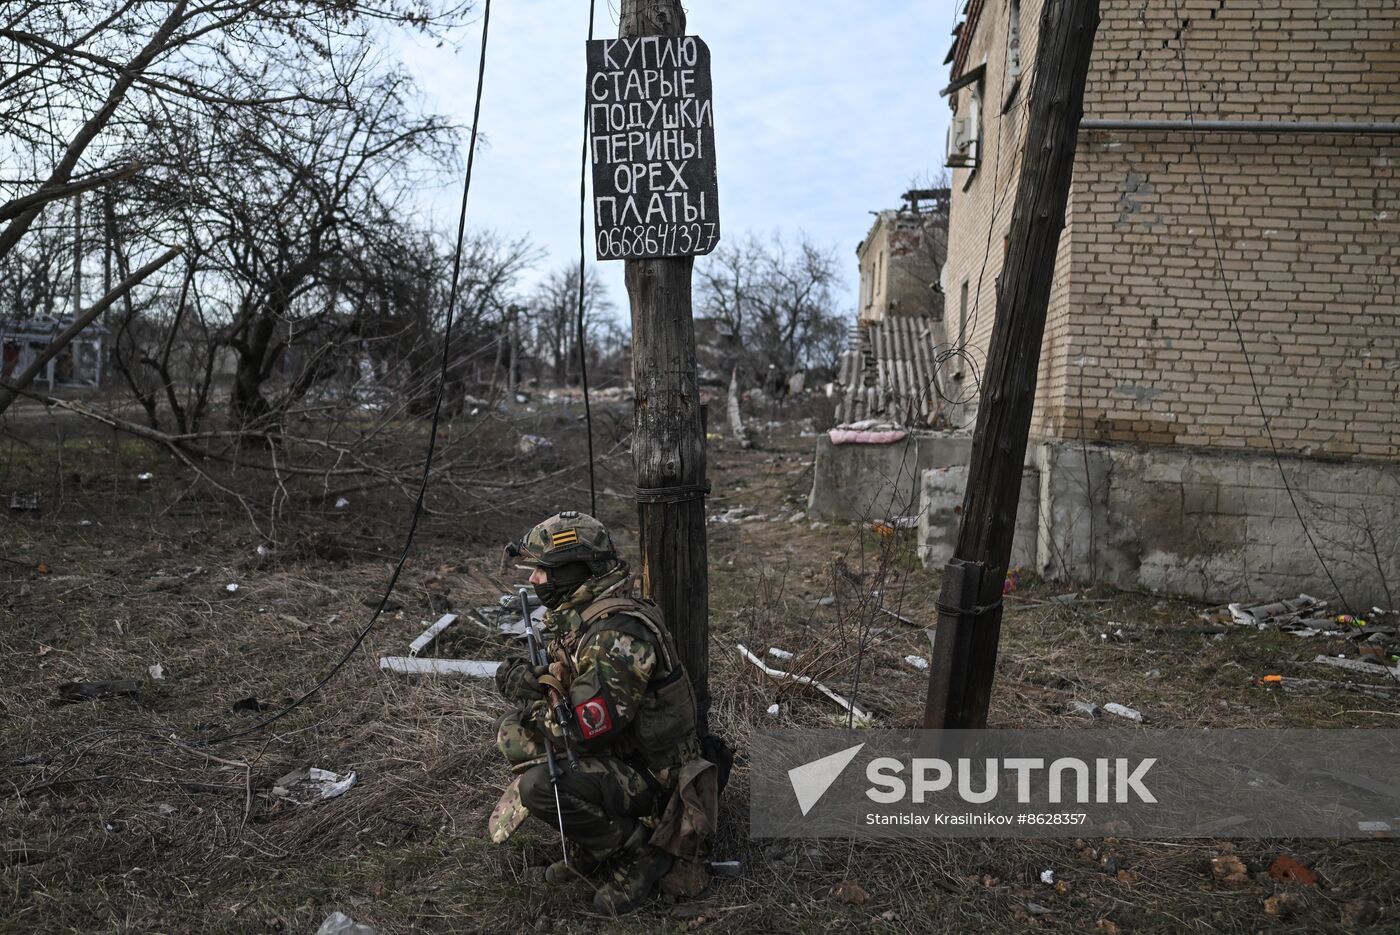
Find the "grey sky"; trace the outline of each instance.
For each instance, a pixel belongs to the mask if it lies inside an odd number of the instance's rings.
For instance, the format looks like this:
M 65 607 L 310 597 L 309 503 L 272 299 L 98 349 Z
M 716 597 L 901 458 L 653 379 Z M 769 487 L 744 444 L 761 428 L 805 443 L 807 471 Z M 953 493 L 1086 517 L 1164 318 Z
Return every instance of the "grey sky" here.
M 857 5 L 791 0 L 715 0 L 690 4 L 687 31 L 704 39 L 712 51 L 720 209 L 725 240 L 751 230 L 794 237 L 800 232 L 839 250 L 850 308 L 855 304 L 854 248 L 869 227 L 871 210 L 894 207 L 912 179 L 939 171 L 949 110 L 936 92 L 947 82 L 946 54 L 957 0 L 887 0 Z M 526 234 L 549 252 L 540 272 L 576 261 L 579 168 L 587 11 L 583 0 L 497 0 L 493 6 L 481 127 L 489 143 L 477 156 L 468 224 L 511 236 Z M 428 108 L 470 123 L 480 19 L 440 49 L 431 42 L 401 41 L 398 52 L 423 86 Z M 627 308 L 620 261 L 601 263 L 601 272 L 619 309 Z M 423 194 L 443 224 L 455 219 L 457 190 Z M 598 3 L 595 37 L 616 36 L 616 0 Z

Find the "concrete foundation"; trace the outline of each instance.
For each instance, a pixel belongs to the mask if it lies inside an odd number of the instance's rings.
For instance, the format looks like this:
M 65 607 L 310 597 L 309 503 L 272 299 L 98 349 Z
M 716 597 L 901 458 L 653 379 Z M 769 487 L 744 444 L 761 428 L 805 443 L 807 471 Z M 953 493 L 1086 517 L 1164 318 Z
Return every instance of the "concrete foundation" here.
M 925 567 L 940 567 L 952 557 L 959 529 L 969 467 L 964 464 L 926 470 L 921 479 L 921 509 L 919 518 L 918 555 Z M 1040 482 L 1040 471 L 1028 466 L 1023 473 L 1020 498 L 1011 556 L 1011 565 L 1032 569 L 1039 569 L 1037 549 Z
M 1354 608 L 1395 607 L 1400 596 L 1400 466 L 1284 457 L 1277 463 L 1271 454 L 1238 454 L 1182 448 L 1047 442 L 1036 446 L 1028 459 L 1040 472 L 1039 517 L 1035 567 L 1048 577 L 1068 577 L 1210 601 L 1269 599 L 1304 592 L 1333 600 L 1338 587 Z
M 913 515 L 920 512 L 920 477 L 928 470 L 966 464 L 969 458 L 971 441 L 970 437 L 936 433 L 913 433 L 900 442 L 887 445 L 833 445 L 825 434 L 817 440 L 814 468 L 814 481 L 808 504 L 808 516 L 825 521 L 879 519 Z

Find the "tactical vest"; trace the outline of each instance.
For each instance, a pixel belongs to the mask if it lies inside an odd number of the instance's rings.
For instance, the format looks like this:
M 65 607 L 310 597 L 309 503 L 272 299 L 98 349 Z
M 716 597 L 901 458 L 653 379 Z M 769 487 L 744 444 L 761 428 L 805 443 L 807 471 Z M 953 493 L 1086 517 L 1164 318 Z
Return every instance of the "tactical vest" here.
M 659 611 L 653 603 L 628 597 L 609 597 L 594 602 L 580 613 L 584 626 L 575 656 L 588 641 L 609 629 L 647 640 L 657 648 L 659 669 L 653 672 L 634 718 L 611 746 L 614 753 L 623 758 L 637 757 L 652 772 L 679 766 L 696 755 L 696 704 L 692 686 L 684 666 L 676 653 Z M 595 629 L 594 623 L 609 620 L 609 625 Z

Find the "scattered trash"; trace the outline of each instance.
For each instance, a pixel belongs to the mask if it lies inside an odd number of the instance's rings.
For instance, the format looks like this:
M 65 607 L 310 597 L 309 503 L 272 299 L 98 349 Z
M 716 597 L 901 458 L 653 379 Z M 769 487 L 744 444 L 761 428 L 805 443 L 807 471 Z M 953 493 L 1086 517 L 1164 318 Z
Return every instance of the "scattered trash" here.
M 1226 606 L 1234 623 L 1245 625 L 1253 625 L 1261 629 L 1271 624 L 1276 626 L 1290 619 L 1297 619 L 1306 614 L 1320 610 L 1326 606 L 1326 602 L 1301 593 L 1297 598 L 1289 599 L 1250 606 L 1239 603 L 1231 603 Z
M 9 499 L 9 507 L 12 511 L 25 512 L 37 510 L 39 505 L 39 495 L 35 492 L 29 492 L 13 491 Z
M 144 472 L 137 475 L 137 481 L 143 483 L 148 483 L 153 480 L 154 475 L 150 472 Z
M 501 663 L 497 661 L 489 661 L 454 659 L 389 656 L 379 658 L 379 669 L 405 674 L 458 676 L 474 678 L 493 678 Z
M 176 808 L 168 803 L 158 803 L 154 810 L 157 815 L 161 817 L 168 817 L 173 816 L 176 812 Z
M 928 660 L 921 656 L 911 654 L 904 657 L 904 661 L 911 666 L 920 670 L 926 670 L 929 665 Z
M 515 402 L 518 404 L 525 404 L 529 402 L 529 398 L 526 394 L 520 393 L 515 394 Z
M 93 521 L 85 519 L 78 522 L 79 527 L 89 527 L 93 525 Z
M 871 896 L 863 887 L 853 882 L 843 880 L 832 886 L 830 894 L 840 901 L 849 905 L 863 905 L 870 901 Z
M 302 767 L 285 774 L 273 784 L 271 795 L 303 806 L 338 797 L 348 791 L 357 782 L 357 773 L 352 771 L 343 776 L 328 770 L 314 767 Z
M 256 696 L 248 696 L 234 702 L 231 706 L 232 712 L 261 712 L 273 706 L 271 704 L 260 702 Z
M 1144 718 L 1141 712 L 1115 702 L 1104 705 L 1103 710 L 1111 714 L 1137 722 L 1142 722 Z
M 788 518 L 787 522 L 792 523 L 796 523 L 804 521 L 807 515 L 804 511 L 797 511 Z
M 1103 709 L 1098 705 L 1091 702 L 1077 701 L 1073 701 L 1070 706 L 1069 713 L 1080 717 L 1091 718 L 1097 718 L 1102 715 Z
M 1026 910 L 1033 915 L 1044 915 L 1054 913 L 1051 908 L 1035 902 L 1026 902 Z
M 39 644 L 36 653 L 37 656 L 44 656 L 53 651 L 53 647 L 46 644 Z
M 134 680 L 111 680 L 107 681 L 79 682 L 68 682 L 57 686 L 60 700 L 66 702 L 75 702 L 121 696 L 138 696 L 141 690 L 141 682 Z
M 337 498 L 334 504 L 334 509 L 344 509 L 350 505 L 350 500 L 343 496 Z
M 1019 589 L 1022 581 L 1022 569 L 1018 566 L 1009 570 L 1003 583 L 1003 594 L 1009 594 L 1014 592 Z
M 272 554 L 272 550 L 265 545 L 259 544 L 255 550 L 256 555 L 262 558 L 264 558 Z
M 40 562 L 36 567 L 36 572 L 40 575 L 48 575 L 50 572 L 50 568 L 46 563 Z
M 1280 686 L 1283 681 L 1283 676 L 1276 674 L 1269 674 L 1264 676 L 1259 680 L 1262 685 L 1269 686 Z
M 164 671 L 163 666 L 159 663 L 157 663 L 148 667 L 148 674 L 152 680 L 164 680 Z
M 783 660 L 788 660 L 792 659 L 794 654 L 792 652 L 775 647 L 770 647 L 768 650 L 768 654 L 776 658 Z
M 1055 873 L 1053 869 L 1046 869 L 1040 872 L 1040 878 L 1041 882 L 1047 885 L 1055 885 Z
M 236 593 L 240 589 L 240 585 L 236 583 L 230 583 L 225 586 L 225 590 L 230 593 Z
M 742 865 L 740 861 L 736 860 L 717 860 L 709 862 L 709 868 L 711 873 L 716 876 L 729 877 L 739 877 L 742 873 Z
M 522 435 L 517 445 L 517 450 L 523 455 L 530 455 L 540 451 L 554 448 L 555 444 L 551 439 L 541 436 L 528 434 Z
M 1216 880 L 1230 886 L 1242 886 L 1248 882 L 1248 872 L 1246 867 L 1236 855 L 1224 855 L 1211 860 L 1210 865 L 1212 874 Z
M 818 600 L 818 605 L 825 607 L 831 606 L 835 604 L 836 600 L 835 596 L 831 595 L 826 595 Z
M 780 705 L 775 702 L 766 708 L 766 713 L 770 716 L 778 716 L 780 713 Z
M 795 684 L 810 686 L 830 699 L 853 716 L 853 723 L 862 726 L 870 726 L 871 716 L 848 699 L 809 676 L 799 675 L 769 667 L 759 658 L 753 654 L 742 644 L 738 644 L 737 649 L 741 656 L 756 666 L 767 675 L 775 679 L 791 681 Z
M 1296 883 L 1306 886 L 1315 886 L 1318 880 L 1318 874 L 1292 856 L 1287 854 L 1280 854 L 1268 868 L 1269 877 L 1282 882 Z
M 442 616 L 415 639 L 410 644 L 408 653 L 409 657 L 416 657 L 436 640 L 441 633 L 458 620 L 458 614 L 449 613 Z
M 353 918 L 339 911 L 335 911 L 328 915 L 314 935 L 377 935 L 373 927 L 355 922 Z

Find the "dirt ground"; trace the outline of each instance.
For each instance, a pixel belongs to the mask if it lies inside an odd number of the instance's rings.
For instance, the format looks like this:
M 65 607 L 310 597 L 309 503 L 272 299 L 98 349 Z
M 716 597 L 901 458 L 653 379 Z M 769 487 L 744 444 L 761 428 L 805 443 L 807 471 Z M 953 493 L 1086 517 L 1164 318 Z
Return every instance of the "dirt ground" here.
M 508 477 L 511 485 L 473 491 L 469 482 L 433 496 L 394 601 L 346 666 L 318 695 L 265 730 L 202 749 L 195 741 L 258 724 L 314 683 L 356 639 L 402 545 L 409 501 L 397 492 L 297 487 L 277 496 L 273 542 L 256 532 L 243 508 L 153 446 L 70 418 L 12 417 L 0 442 L 0 493 L 38 492 L 41 508 L 4 516 L 0 547 L 0 932 L 311 932 L 335 909 L 383 932 L 1240 932 L 1400 931 L 1400 854 L 1393 841 L 1065 841 L 775 842 L 747 839 L 747 745 L 755 728 L 829 724 L 839 711 L 823 697 L 775 685 L 737 655 L 736 643 L 794 651 L 788 665 L 849 693 L 860 657 L 859 702 L 888 728 L 918 725 L 927 676 L 903 660 L 928 653 L 939 575 L 919 568 L 908 531 L 891 540 L 855 523 L 822 527 L 798 518 L 810 486 L 813 441 L 791 426 L 762 433 L 754 450 L 711 442 L 712 514 L 744 508 L 761 518 L 710 525 L 713 724 L 739 751 L 714 856 L 742 861 L 741 876 L 715 879 L 699 899 L 659 899 L 621 922 L 596 916 L 581 885 L 551 891 L 537 874 L 557 853 L 557 837 L 541 824 L 496 847 L 486 839 L 485 818 L 510 776 L 495 751 L 491 726 L 502 705 L 490 681 L 421 679 L 380 673 L 376 658 L 399 653 L 439 612 L 491 603 L 521 575 L 502 563 L 501 545 L 555 510 L 588 507 L 578 412 L 558 409 L 502 419 L 475 437 L 482 479 Z M 1072 701 L 1118 702 L 1142 711 L 1151 727 L 1397 727 L 1400 705 L 1356 692 L 1282 694 L 1258 684 L 1263 674 L 1314 675 L 1305 663 L 1327 645 L 1203 621 L 1199 605 L 1027 580 L 1009 599 L 990 723 L 995 727 L 1110 727 L 1068 714 Z M 599 512 L 635 559 L 628 455 L 617 447 L 628 420 L 621 409 L 600 412 Z M 345 795 L 313 805 L 292 805 L 269 795 L 275 779 L 302 765 L 358 775 Z M 449 631 L 442 654 L 492 660 L 514 651 L 504 639 L 464 622 Z M 137 679 L 139 695 L 60 703 L 62 682 Z M 1317 872 L 1317 886 L 1277 883 L 1265 870 L 1283 852 Z M 875 583 L 907 623 L 867 611 L 853 596 Z M 1215 878 L 1211 858 L 1235 854 L 1249 874 L 1234 883 Z M 513 445 L 523 431 L 552 436 L 558 446 L 523 458 Z

